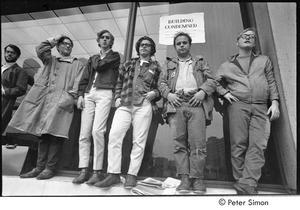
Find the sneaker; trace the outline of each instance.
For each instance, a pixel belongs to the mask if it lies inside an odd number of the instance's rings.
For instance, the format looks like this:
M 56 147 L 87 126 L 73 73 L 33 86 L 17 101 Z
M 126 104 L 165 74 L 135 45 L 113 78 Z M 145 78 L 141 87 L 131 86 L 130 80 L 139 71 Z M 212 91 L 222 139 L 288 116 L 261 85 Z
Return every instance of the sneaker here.
M 256 188 L 249 185 L 237 182 L 238 183 L 233 184 L 233 188 L 237 191 L 237 194 L 258 194 L 258 192 Z
M 189 175 L 184 175 L 184 173 L 181 177 L 181 181 L 180 185 L 176 188 L 176 192 L 177 191 L 180 193 L 189 193 L 191 190 L 191 178 L 190 180 Z
M 92 176 L 90 178 L 86 183 L 86 184 L 93 185 L 96 183 L 101 181 L 105 179 L 106 178 L 104 173 L 103 173 L 99 171 L 94 171 Z
M 33 178 L 38 176 L 38 175 L 43 171 L 37 168 L 34 168 L 34 169 L 27 173 L 23 174 L 20 175 L 20 178 Z
M 126 176 L 126 180 L 124 186 L 125 189 L 130 189 L 134 188 L 137 184 L 137 177 L 133 175 L 129 174 Z
M 81 171 L 80 171 L 78 176 L 72 181 L 72 183 L 77 184 L 81 184 L 88 180 L 89 178 L 89 172 L 87 170 L 83 170 Z
M 202 179 L 198 178 L 194 178 L 196 179 L 193 179 L 192 189 L 194 193 L 198 194 L 202 194 L 206 193 L 206 188 L 204 184 Z
M 55 172 L 49 169 L 45 169 L 35 178 L 39 180 L 49 179 L 55 176 Z
M 94 184 L 94 186 L 105 189 L 108 189 L 120 183 L 121 183 L 120 175 L 118 174 L 108 174 L 108 175 L 103 181 L 97 182 Z

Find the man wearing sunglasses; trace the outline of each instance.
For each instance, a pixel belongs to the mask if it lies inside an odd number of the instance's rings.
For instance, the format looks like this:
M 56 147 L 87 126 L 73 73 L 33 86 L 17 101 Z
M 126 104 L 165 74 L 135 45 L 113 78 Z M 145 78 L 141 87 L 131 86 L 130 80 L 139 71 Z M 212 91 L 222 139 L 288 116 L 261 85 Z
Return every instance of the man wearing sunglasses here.
M 81 127 L 79 139 L 79 167 L 81 170 L 78 175 L 72 182 L 76 184 L 80 184 L 86 181 L 87 184 L 92 185 L 97 182 L 102 181 L 105 177 L 103 171 L 103 163 L 105 142 L 104 135 L 106 131 L 107 121 L 110 111 L 113 98 L 113 93 L 118 77 L 118 68 L 120 64 L 120 56 L 118 52 L 114 52 L 112 49 L 114 42 L 114 36 L 107 30 L 103 30 L 97 33 L 97 38 L 96 40 L 101 52 L 90 57 L 79 84 L 79 95 L 77 107 L 82 110 L 81 121 Z M 93 153 L 93 174 L 90 178 L 88 169 L 89 165 L 91 143 L 91 137 L 93 141 L 94 148 Z
M 280 114 L 279 109 L 279 97 L 271 61 L 267 56 L 256 54 L 252 52 L 256 42 L 256 32 L 254 28 L 247 28 L 240 33 L 237 38 L 236 44 L 239 48 L 239 53 L 231 58 L 226 62 L 221 65 L 216 74 L 216 78 L 219 83 L 217 85 L 217 92 L 229 103 L 228 110 L 230 139 L 231 145 L 231 159 L 234 177 L 236 182 L 233 186 L 238 194 L 257 194 L 257 184 L 261 174 L 261 170 L 265 162 L 264 154 L 268 141 L 270 133 L 270 122 L 278 118 Z M 269 102 L 271 105 L 268 107 Z
M 44 68 L 38 70 L 35 76 L 34 83 L 8 125 L 24 132 L 35 135 L 40 137 L 40 141 L 38 147 L 38 155 L 36 168 L 27 173 L 20 175 L 21 178 L 31 178 L 35 177 L 39 180 L 52 178 L 55 174 L 60 158 L 64 140 L 69 138 L 69 131 L 73 117 L 74 111 L 74 106 L 75 102 L 78 97 L 78 84 L 84 69 L 82 63 L 75 58 L 71 56 L 73 45 L 73 41 L 68 37 L 63 35 L 59 35 L 54 38 L 50 38 L 36 47 L 37 56 L 44 63 Z M 59 56 L 52 56 L 51 49 L 56 46 Z
M 168 58 L 163 67 L 162 73 L 159 79 L 159 89 L 164 99 L 164 116 L 170 127 L 173 146 L 173 154 L 175 159 L 177 174 L 181 179 L 181 182 L 176 189 L 179 193 L 188 193 L 192 191 L 198 194 L 203 194 L 207 191 L 203 182 L 206 157 L 206 124 L 212 120 L 213 101 L 211 95 L 215 90 L 216 85 L 209 66 L 206 60 L 201 56 L 192 56 L 190 51 L 192 44 L 192 39 L 188 33 L 180 32 L 174 36 L 173 44 L 178 56 L 173 58 Z

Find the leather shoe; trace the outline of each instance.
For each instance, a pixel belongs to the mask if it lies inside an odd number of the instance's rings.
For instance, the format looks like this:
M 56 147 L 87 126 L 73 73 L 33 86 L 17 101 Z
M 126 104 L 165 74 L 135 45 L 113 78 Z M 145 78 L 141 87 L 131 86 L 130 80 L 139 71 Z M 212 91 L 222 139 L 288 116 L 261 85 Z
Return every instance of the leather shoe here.
M 258 192 L 256 188 L 249 185 L 237 182 L 238 183 L 233 184 L 233 188 L 237 191 L 237 194 L 258 194 Z
M 72 183 L 77 184 L 81 184 L 88 180 L 89 178 L 89 172 L 87 171 L 80 171 L 78 176 L 72 181 Z
M 190 180 L 189 175 L 183 174 L 181 177 L 181 181 L 180 185 L 176 188 L 176 192 L 177 191 L 180 193 L 189 193 L 191 190 L 191 178 Z
M 34 169 L 29 172 L 28 172 L 24 174 L 20 175 L 20 178 L 33 178 L 38 176 L 42 171 L 42 170 L 35 168 Z
M 126 176 L 126 182 L 125 180 L 124 188 L 129 189 L 131 189 L 135 187 L 137 183 L 137 177 L 133 175 L 129 174 Z
M 204 194 L 206 192 L 206 188 L 204 184 L 202 179 L 196 178 L 194 179 L 193 180 L 192 189 L 194 193 L 200 194 Z
M 96 183 L 101 181 L 105 179 L 105 174 L 99 171 L 94 171 L 92 176 L 90 178 L 86 183 L 86 184 L 93 185 Z
M 102 181 L 95 183 L 94 186 L 105 189 L 108 189 L 120 183 L 121 182 L 120 175 L 118 174 L 108 174 L 108 176 Z
M 55 172 L 49 169 L 44 169 L 36 178 L 39 180 L 48 179 L 52 178 L 55 174 Z

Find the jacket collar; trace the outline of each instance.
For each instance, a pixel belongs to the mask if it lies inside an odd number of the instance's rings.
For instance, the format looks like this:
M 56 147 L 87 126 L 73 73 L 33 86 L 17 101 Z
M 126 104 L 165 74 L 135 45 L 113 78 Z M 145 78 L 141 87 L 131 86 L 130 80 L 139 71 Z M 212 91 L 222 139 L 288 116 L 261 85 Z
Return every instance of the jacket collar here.
M 191 58 L 191 60 L 196 62 L 202 60 L 203 58 L 203 56 L 199 55 L 195 55 L 197 56 L 191 56 L 190 60 Z M 171 57 L 173 58 L 167 57 L 167 59 L 166 57 L 167 61 L 171 61 L 177 64 L 179 60 L 179 58 L 177 57 Z
M 75 62 L 73 61 L 78 59 L 77 58 L 69 56 L 70 57 L 67 57 L 57 56 L 56 59 L 61 62 L 66 62 L 71 63 Z
M 106 56 L 112 53 L 113 52 L 112 49 L 109 49 L 109 50 L 102 54 L 101 49 L 99 53 L 100 57 L 103 56 L 105 57 Z
M 260 51 L 258 51 L 254 53 L 253 51 L 251 54 L 251 60 L 252 60 L 260 55 Z M 238 56 L 240 54 L 238 54 L 228 57 L 228 59 L 230 62 L 234 62 Z
M 1 71 L 2 73 L 7 70 L 15 66 L 19 66 L 18 65 L 15 61 L 14 63 L 7 63 L 1 66 Z

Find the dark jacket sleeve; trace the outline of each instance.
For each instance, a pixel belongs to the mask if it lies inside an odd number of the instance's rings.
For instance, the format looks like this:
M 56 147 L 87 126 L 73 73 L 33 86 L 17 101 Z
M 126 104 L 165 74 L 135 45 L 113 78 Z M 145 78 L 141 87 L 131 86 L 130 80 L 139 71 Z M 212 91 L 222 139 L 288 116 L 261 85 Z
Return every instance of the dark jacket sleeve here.
M 108 69 L 118 69 L 118 68 L 120 64 L 120 56 L 118 52 L 112 52 L 112 54 L 108 56 L 106 56 L 102 59 L 98 59 L 96 63 L 95 61 L 95 68 L 97 72 L 106 71 Z
M 158 89 L 158 82 L 162 69 L 161 71 L 161 67 L 159 63 L 157 61 L 156 64 L 156 68 L 155 77 L 151 86 L 151 91 L 154 91 L 155 93 L 155 99 L 152 101 L 156 102 L 160 100 L 161 99 L 161 95 L 159 90 Z
M 205 79 L 204 83 L 200 86 L 200 90 L 201 89 L 209 96 L 211 96 L 214 91 L 215 91 L 216 87 L 216 83 L 214 75 L 207 61 L 203 60 L 202 64 L 202 68 L 203 74 L 205 78 Z
M 17 77 L 16 80 L 16 85 L 13 87 L 8 87 L 2 86 L 4 87 L 5 95 L 9 97 L 17 97 L 21 96 L 25 94 L 27 89 L 28 76 L 26 72 L 22 68 L 18 67 L 17 68 L 17 73 L 14 75 Z
M 162 72 L 160 74 L 158 82 L 158 89 L 160 92 L 162 97 L 166 99 L 167 99 L 168 94 L 172 91 L 171 90 L 168 85 L 168 62 L 170 61 L 166 61 L 163 66 L 162 68 Z
M 78 96 L 84 96 L 84 93 L 89 81 L 91 72 L 92 59 L 90 57 L 85 68 L 82 74 L 78 87 Z

